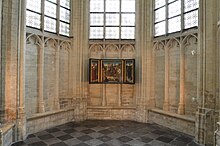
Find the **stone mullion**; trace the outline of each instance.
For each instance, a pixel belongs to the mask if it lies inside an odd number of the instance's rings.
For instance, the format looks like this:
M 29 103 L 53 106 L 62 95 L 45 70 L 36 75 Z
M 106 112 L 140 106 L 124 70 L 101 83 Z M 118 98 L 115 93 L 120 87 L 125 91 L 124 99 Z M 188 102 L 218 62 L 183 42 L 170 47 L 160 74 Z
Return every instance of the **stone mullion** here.
M 122 106 L 121 92 L 122 88 L 122 84 L 118 84 L 118 105 L 119 107 Z M 122 59 L 122 46 L 123 45 L 119 44 L 119 48 L 120 54 L 119 55 L 119 59 Z M 123 72 L 122 73 L 122 83 L 123 81 Z M 123 71 L 123 67 L 122 70 Z
M 103 94 L 102 102 L 102 106 L 106 106 L 107 105 L 106 92 L 106 84 L 103 84 L 102 87 L 102 96 Z M 104 52 L 103 51 L 104 56 L 102 57 L 106 58 L 106 46 L 104 43 L 103 48 L 104 48 L 103 50 Z M 102 78 L 102 74 L 101 73 L 101 78 Z M 101 65 L 102 67 L 102 63 L 101 61 Z M 101 70 L 101 72 L 102 72 L 102 71 Z M 101 79 L 101 80 L 102 80 L 102 79 Z
M 219 57 L 220 59 L 220 17 L 217 23 L 218 28 L 217 31 L 217 49 L 218 53 L 217 58 L 217 66 L 216 64 L 217 67 L 218 78 L 217 76 L 218 79 L 218 83 L 217 84 L 219 88 L 218 91 L 220 91 L 220 61 Z M 219 116 L 218 121 L 220 122 L 220 107 L 219 110 Z M 219 4 L 218 2 L 218 7 L 220 8 L 220 3 L 218 0 Z M 220 98 L 220 92 L 219 93 L 217 96 Z M 220 10 L 219 11 L 219 18 L 220 16 Z M 220 104 L 220 100 L 219 101 L 219 106 Z M 219 130 L 220 132 L 220 128 L 219 126 Z M 218 124 L 220 125 L 220 123 Z
M 57 47 L 56 50 L 56 58 L 55 56 L 56 60 L 55 64 L 56 68 L 56 85 L 55 83 L 56 88 L 56 92 L 54 102 L 54 109 L 60 109 L 59 98 L 59 66 L 60 60 L 59 62 L 60 56 L 60 41 L 58 41 L 58 43 L 56 47 Z
M 168 111 L 169 111 L 169 64 L 170 66 L 169 61 L 170 58 L 169 53 L 169 47 L 165 47 L 165 94 L 163 106 L 163 110 Z
M 45 46 L 44 37 L 42 37 L 42 40 L 40 48 L 39 59 L 39 78 L 38 76 L 39 82 L 39 92 L 38 107 L 38 112 L 41 113 L 45 112 L 44 99 L 44 56 Z
M 156 56 L 155 58 L 156 54 L 156 50 L 155 49 L 157 48 L 153 48 L 151 62 L 151 85 L 150 89 L 151 87 L 150 96 L 150 100 L 151 106 L 153 109 L 156 105 L 155 94 L 155 80 L 156 82 L 155 77 L 155 64 L 156 66 L 155 60 Z
M 185 49 L 182 43 L 184 42 L 181 42 L 180 45 L 180 93 L 178 110 L 178 114 L 182 114 L 181 115 L 185 114 Z
M 2 49 L 2 13 L 0 15 L 0 27 L 1 25 L 0 34 L 1 34 L 0 39 L 0 47 L 1 45 L 0 50 L 0 123 L 3 122 L 4 114 L 4 100 L 3 91 L 4 87 L 2 86 L 4 86 L 3 79 L 3 64 L 2 66 L 3 62 Z M 2 5 L 2 1 L 0 1 L 0 12 L 2 12 Z
M 217 62 L 218 69 L 217 74 L 218 72 L 218 81 L 217 85 L 220 86 L 220 66 L 219 68 L 220 62 L 220 58 L 219 60 L 220 54 L 220 40 L 219 42 L 220 36 L 220 19 L 217 24 L 218 28 L 217 35 L 217 45 L 218 55 L 217 59 L 218 63 Z M 220 136 L 220 108 L 219 111 L 217 126 L 217 130 L 215 132 L 215 139 L 216 145 L 220 145 L 220 140 L 219 142 Z M 218 97 L 220 98 L 220 91 Z M 220 99 L 218 104 L 220 105 Z M 219 2 L 219 6 L 220 8 L 220 4 Z

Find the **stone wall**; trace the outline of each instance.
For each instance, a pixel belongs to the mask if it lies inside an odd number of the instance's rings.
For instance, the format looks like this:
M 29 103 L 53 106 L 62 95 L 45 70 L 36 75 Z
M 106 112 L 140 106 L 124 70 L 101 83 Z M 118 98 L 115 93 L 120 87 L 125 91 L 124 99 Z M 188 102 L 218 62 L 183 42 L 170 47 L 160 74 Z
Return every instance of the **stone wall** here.
M 133 84 L 89 84 L 89 95 L 87 100 L 88 110 L 88 119 L 116 119 L 120 120 L 133 119 L 134 117 L 136 101 L 135 96 L 135 85 Z M 108 44 L 109 43 L 106 44 L 102 42 L 98 42 L 94 43 L 91 42 L 89 50 L 90 54 L 89 53 L 90 58 L 105 59 L 133 59 L 135 55 L 135 49 L 133 44 L 131 43 L 127 43 L 119 45 L 118 42 L 112 42 Z M 132 110 L 126 107 L 133 107 L 133 109 Z
M 48 112 L 62 108 L 62 109 L 67 108 L 73 107 L 73 97 L 74 96 L 70 95 L 69 89 L 70 79 L 69 75 L 70 65 L 69 58 L 70 42 L 66 41 L 62 41 L 59 39 L 49 38 L 45 38 L 42 36 L 33 34 L 29 32 L 27 33 L 26 52 L 25 56 L 26 60 L 25 72 L 26 76 L 26 80 L 25 86 L 26 90 L 25 95 L 25 101 L 27 112 L 27 116 L 31 117 L 38 113 Z
M 117 108 L 111 107 L 107 108 L 103 107 L 88 107 L 87 111 L 87 115 L 88 119 L 98 119 L 103 120 L 101 119 L 110 120 L 134 120 L 135 118 L 136 113 L 136 109 L 134 108 Z
M 162 40 L 155 40 L 154 45 L 154 53 L 153 51 L 155 62 L 155 87 L 154 85 L 155 91 L 155 98 L 156 108 L 161 109 L 165 109 L 164 105 L 168 106 L 166 110 L 173 113 L 178 113 L 179 106 L 182 104 L 184 109 L 184 114 L 191 116 L 195 116 L 196 110 L 200 99 L 197 96 L 198 81 L 197 74 L 197 69 L 198 65 L 197 61 L 199 58 L 198 49 L 197 36 L 189 33 L 189 34 L 185 36 L 183 35 L 179 37 L 165 39 L 167 38 L 159 38 Z M 184 56 L 181 59 L 181 55 Z M 182 61 L 182 67 L 180 62 Z
M 149 122 L 157 123 L 158 124 L 169 128 L 172 129 L 185 133 L 190 134 L 188 135 L 194 136 L 195 134 L 195 118 L 189 118 L 189 117 L 176 114 L 164 112 L 163 110 L 153 109 L 151 110 L 149 110 Z
M 36 115 L 27 119 L 27 135 L 30 134 L 34 133 L 59 125 L 72 121 L 74 121 L 74 109 L 67 109 L 63 110 L 55 111 L 44 113 L 34 114 Z

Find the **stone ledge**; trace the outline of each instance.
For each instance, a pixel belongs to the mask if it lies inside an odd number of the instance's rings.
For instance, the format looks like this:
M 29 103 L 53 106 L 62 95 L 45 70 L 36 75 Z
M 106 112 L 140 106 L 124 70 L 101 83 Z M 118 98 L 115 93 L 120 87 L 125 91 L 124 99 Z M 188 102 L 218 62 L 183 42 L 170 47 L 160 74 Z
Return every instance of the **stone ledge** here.
M 117 106 L 118 107 L 114 106 L 87 106 L 87 109 L 131 109 L 135 110 L 137 108 L 133 106 L 128 106 L 130 107 L 126 106 L 119 106 L 121 107 Z
M 31 117 L 27 118 L 27 121 L 34 120 L 36 119 L 45 117 L 50 116 L 56 114 L 62 113 L 63 112 L 72 111 L 73 110 L 74 112 L 75 108 L 70 108 L 68 109 L 64 109 L 53 111 L 42 113 L 38 113 Z
M 0 131 L 2 134 L 6 133 L 11 129 L 13 129 L 11 128 L 15 126 L 15 124 L 13 123 L 9 123 L 5 124 L 2 124 L 0 127 Z
M 168 111 L 164 111 L 159 109 L 151 109 L 150 108 L 149 113 L 150 111 L 153 112 L 161 114 L 172 117 L 183 120 L 191 122 L 195 122 L 195 118 L 189 117 L 184 115 L 180 115 L 175 113 L 172 113 Z
M 0 146 L 10 146 L 12 144 L 13 140 L 13 133 L 15 124 L 13 123 L 7 123 L 0 126 Z

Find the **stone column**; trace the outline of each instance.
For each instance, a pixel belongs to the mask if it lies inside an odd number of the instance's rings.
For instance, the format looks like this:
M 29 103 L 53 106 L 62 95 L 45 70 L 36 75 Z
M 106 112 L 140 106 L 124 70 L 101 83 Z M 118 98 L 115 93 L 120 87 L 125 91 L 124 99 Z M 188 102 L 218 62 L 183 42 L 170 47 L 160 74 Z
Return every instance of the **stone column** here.
M 59 61 L 60 57 L 59 59 L 60 55 L 60 41 L 59 41 L 56 47 L 57 47 L 56 54 L 56 58 L 55 56 L 56 60 L 55 64 L 56 68 L 56 93 L 54 101 L 54 109 L 58 110 L 59 108 L 60 110 L 59 99 Z
M 184 42 L 181 42 L 180 47 L 180 92 L 179 103 L 178 110 L 178 114 L 182 114 L 181 115 L 185 114 L 185 49 L 182 43 Z
M 18 136 L 17 140 L 24 140 L 26 137 L 26 123 L 25 104 L 25 59 L 26 45 L 25 47 L 26 41 L 25 42 L 26 36 L 26 20 L 25 22 L 26 16 L 26 0 L 20 0 L 19 3 L 19 40 L 18 52 L 19 56 L 18 61 L 19 59 L 18 65 L 19 63 L 19 77 L 18 81 L 19 85 L 18 94 L 19 101 L 18 110 Z
M 218 70 L 217 72 L 218 74 L 218 87 L 219 85 L 220 86 L 220 67 L 219 68 L 220 62 L 220 58 L 219 60 L 220 54 L 220 9 L 218 13 L 218 16 L 219 14 L 218 19 L 219 19 L 217 23 L 218 28 L 217 33 L 217 45 L 218 53 L 217 57 L 218 55 L 217 59 L 218 63 L 217 62 L 218 68 L 217 66 Z M 215 132 L 215 144 L 216 146 L 220 146 L 220 108 L 219 111 L 219 115 L 217 124 L 217 128 Z M 218 10 L 220 7 L 220 3 L 218 0 Z M 219 93 L 218 98 L 220 98 L 220 92 Z M 220 105 L 220 99 L 218 104 Z M 218 91 L 220 91 L 220 88 L 220 87 L 219 88 Z
M 44 46 L 45 48 L 44 40 L 44 36 L 42 39 L 42 43 L 40 47 L 39 60 L 39 88 L 38 86 L 39 90 L 39 94 L 38 105 L 38 112 L 41 113 L 45 112 L 44 99 Z
M 4 118 L 4 101 L 3 97 L 4 99 L 3 92 L 3 85 L 4 87 L 3 81 L 3 77 L 2 73 L 5 71 L 3 71 L 2 62 L 3 62 L 2 55 L 2 27 L 0 29 L 0 123 L 2 123 Z M 2 4 L 2 0 L 0 2 L 0 26 L 2 26 Z
M 169 57 L 170 59 L 169 54 L 169 47 L 165 47 L 165 94 L 163 106 L 163 110 L 168 111 L 169 111 Z

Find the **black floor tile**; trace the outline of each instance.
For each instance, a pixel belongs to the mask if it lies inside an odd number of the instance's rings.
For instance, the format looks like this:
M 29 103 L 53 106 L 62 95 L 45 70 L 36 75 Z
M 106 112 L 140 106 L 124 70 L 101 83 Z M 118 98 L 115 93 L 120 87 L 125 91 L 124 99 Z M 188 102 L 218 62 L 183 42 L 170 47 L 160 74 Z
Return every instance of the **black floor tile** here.
M 125 143 L 130 141 L 134 139 L 132 139 L 126 136 L 122 136 L 122 137 L 117 138 L 118 140 Z
M 174 141 L 170 142 L 171 145 L 176 146 L 186 146 L 186 143 L 180 141 L 172 140 Z
M 66 129 L 62 131 L 69 134 L 75 132 L 76 132 L 76 130 L 72 128 L 70 129 Z
M 77 138 L 78 139 L 84 142 L 85 141 L 87 141 L 93 139 L 93 138 L 87 135 L 84 135 Z
M 47 144 L 41 141 L 40 142 L 36 142 L 31 144 L 28 144 L 28 146 L 47 146 Z
M 99 139 L 101 141 L 106 142 L 112 140 L 112 138 L 108 136 L 103 136 L 96 138 Z
M 56 143 L 49 146 L 70 146 L 62 142 L 58 142 L 60 143 Z
M 97 146 L 111 146 L 109 144 L 105 143 L 101 144 Z
M 163 136 L 159 137 L 158 136 L 157 140 L 160 141 L 167 143 L 171 142 L 173 139 Z
M 160 130 L 157 130 L 150 132 L 156 134 L 161 135 L 165 134 L 165 132 Z
M 98 132 L 104 134 L 110 134 L 114 132 L 108 129 L 105 129 Z
M 73 138 L 73 137 L 67 134 L 68 135 L 65 135 L 57 137 L 59 139 L 63 141 Z
M 188 143 L 192 141 L 193 140 L 189 137 L 183 136 L 178 137 L 176 139 L 177 141 L 181 141 L 185 143 Z
M 81 143 L 77 144 L 72 146 L 90 146 L 88 144 L 84 143 Z
M 141 141 L 145 143 L 147 143 L 153 140 L 154 139 L 152 139 L 148 137 L 144 136 L 140 138 L 140 142 Z
M 193 141 L 189 143 L 188 146 L 201 146 L 199 144 Z
M 47 135 L 41 135 L 37 137 L 41 139 L 41 140 L 45 140 L 49 139 L 54 138 L 54 136 L 50 134 L 45 134 Z
M 49 133 L 52 133 L 60 131 L 60 129 L 56 128 L 53 128 L 45 130 L 46 131 Z
M 89 134 L 95 132 L 94 130 L 90 129 L 84 129 L 86 130 L 82 130 L 81 132 L 87 134 Z

